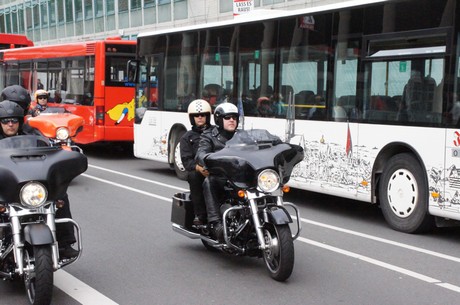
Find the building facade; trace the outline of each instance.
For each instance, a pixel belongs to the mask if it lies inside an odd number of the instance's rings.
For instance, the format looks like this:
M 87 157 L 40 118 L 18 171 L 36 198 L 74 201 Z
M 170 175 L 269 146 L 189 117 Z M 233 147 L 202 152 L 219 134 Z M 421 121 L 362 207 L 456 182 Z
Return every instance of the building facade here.
M 126 39 L 134 39 L 139 32 L 161 29 L 193 24 L 204 23 L 233 18 L 233 0 L 19 0 L 0 0 L 0 33 L 9 33 L 24 34 L 37 45 L 83 40 L 106 38 L 112 36 L 121 36 Z M 271 9 L 290 10 L 346 1 L 348 0 L 253 0 L 255 9 Z

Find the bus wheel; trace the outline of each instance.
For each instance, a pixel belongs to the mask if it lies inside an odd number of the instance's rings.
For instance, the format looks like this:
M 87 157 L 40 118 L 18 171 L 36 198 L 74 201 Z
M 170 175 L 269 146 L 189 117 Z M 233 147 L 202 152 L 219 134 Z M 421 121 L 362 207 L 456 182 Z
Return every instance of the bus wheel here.
M 414 156 L 408 153 L 403 153 L 394 156 L 390 159 L 382 174 L 379 185 L 379 192 L 380 206 L 385 219 L 390 226 L 396 230 L 408 233 L 418 233 L 427 231 L 433 227 L 434 223 L 434 218 L 428 214 L 428 188 L 423 171 L 419 163 Z
M 174 143 L 173 164 L 176 175 L 179 179 L 183 180 L 187 180 L 187 172 L 184 167 L 181 160 L 180 147 L 180 140 L 184 132 L 181 132 L 176 138 Z

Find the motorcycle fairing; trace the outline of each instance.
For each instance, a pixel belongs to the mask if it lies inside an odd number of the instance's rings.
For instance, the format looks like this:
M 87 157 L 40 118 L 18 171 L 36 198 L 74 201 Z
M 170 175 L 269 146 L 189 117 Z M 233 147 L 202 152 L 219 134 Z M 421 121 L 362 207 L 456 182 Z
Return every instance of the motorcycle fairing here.
M 271 168 L 277 171 L 280 175 L 282 183 L 287 183 L 295 165 L 303 159 L 304 155 L 302 147 L 294 144 L 282 143 L 277 137 L 270 134 L 264 130 L 252 130 L 246 131 L 242 130 L 237 132 L 222 150 L 208 155 L 205 159 L 206 165 L 211 174 L 219 175 L 223 176 L 232 181 L 238 187 L 243 188 L 254 187 L 257 183 L 257 173 L 266 168 Z
M 23 185 L 29 181 L 37 181 L 42 183 L 48 189 L 48 200 L 55 200 L 63 197 L 66 193 L 68 186 L 73 179 L 82 173 L 86 171 L 88 164 L 86 156 L 76 151 L 69 151 L 54 147 L 43 146 L 43 142 L 39 140 L 43 137 L 28 135 L 21 135 L 0 140 L 0 202 L 19 202 L 19 192 Z

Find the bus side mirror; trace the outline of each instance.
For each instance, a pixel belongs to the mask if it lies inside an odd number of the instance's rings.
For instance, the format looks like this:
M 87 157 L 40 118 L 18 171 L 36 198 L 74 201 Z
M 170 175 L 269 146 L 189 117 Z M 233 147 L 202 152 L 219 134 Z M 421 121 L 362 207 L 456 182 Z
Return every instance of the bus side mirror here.
M 138 81 L 138 73 L 139 61 L 137 60 L 129 60 L 127 64 L 127 68 L 128 82 L 135 83 L 139 82 Z

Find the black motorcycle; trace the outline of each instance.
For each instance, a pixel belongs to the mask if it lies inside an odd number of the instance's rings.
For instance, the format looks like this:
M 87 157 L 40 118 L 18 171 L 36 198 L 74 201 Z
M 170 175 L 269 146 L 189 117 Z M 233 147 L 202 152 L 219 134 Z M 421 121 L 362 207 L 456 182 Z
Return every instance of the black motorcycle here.
M 70 182 L 87 169 L 87 159 L 79 150 L 65 149 L 60 145 L 54 145 L 54 140 L 37 135 L 19 135 L 0 140 L 0 278 L 7 280 L 23 280 L 31 304 L 51 304 L 53 288 L 53 272 L 76 261 L 80 257 L 82 248 L 80 228 L 76 222 L 69 218 L 55 219 L 56 210 L 62 207 L 66 202 L 60 198 L 65 197 Z M 71 258 L 59 258 L 58 244 L 56 237 L 56 223 L 71 223 L 76 230 L 77 247 L 79 256 Z M 44 129 L 40 130 L 44 133 L 55 127 L 50 124 L 50 118 L 43 118 Z M 64 134 L 62 125 L 58 134 Z
M 206 165 L 211 174 L 225 177 L 227 181 L 221 207 L 224 231 L 224 242 L 220 242 L 210 234 L 209 225 L 197 226 L 192 225 L 194 216 L 193 207 L 188 192 L 175 194 L 173 198 L 171 219 L 173 230 L 190 238 L 201 239 L 205 247 L 210 250 L 219 250 L 236 255 L 245 255 L 263 258 L 270 276 L 277 281 L 284 281 L 290 277 L 294 264 L 294 249 L 293 242 L 299 235 L 301 228 L 299 213 L 295 205 L 283 201 L 283 193 L 288 191 L 287 183 L 295 165 L 303 159 L 304 155 L 303 149 L 299 146 L 281 142 L 279 138 L 263 130 L 240 130 L 227 143 L 225 148 L 217 152 L 209 154 L 205 159 Z M 293 236 L 289 224 L 294 223 L 286 207 L 294 211 L 296 218 L 295 232 Z

